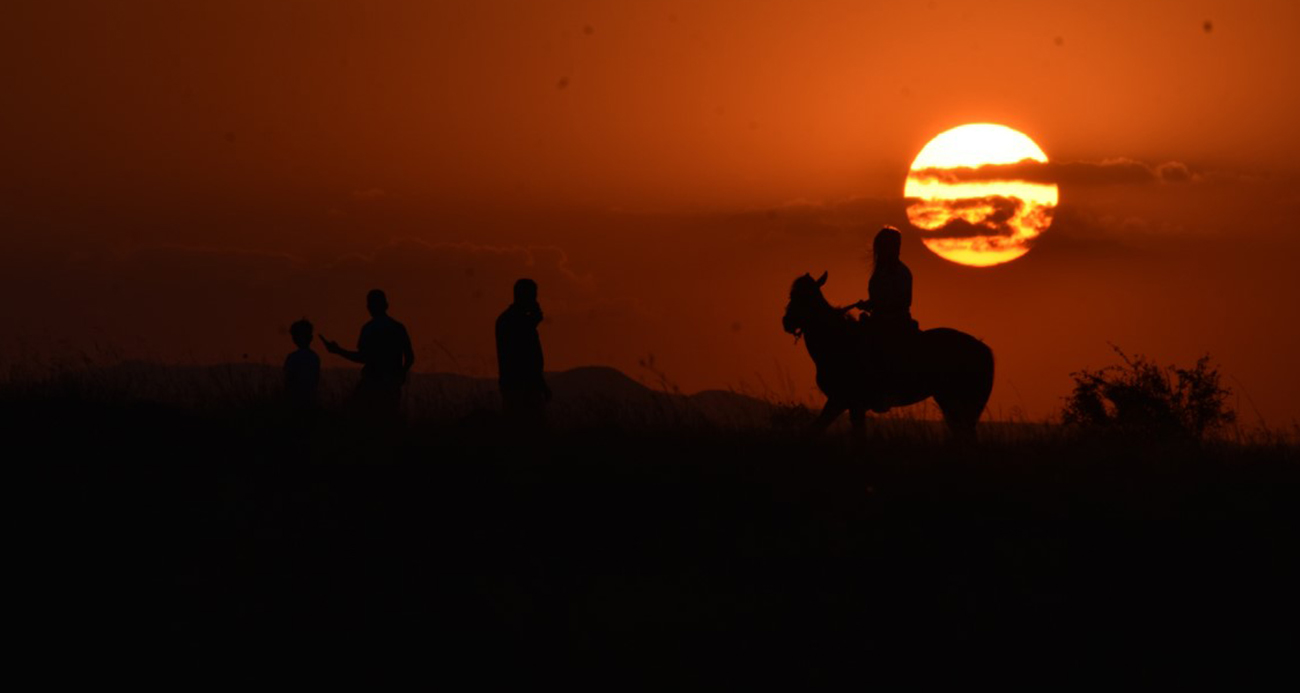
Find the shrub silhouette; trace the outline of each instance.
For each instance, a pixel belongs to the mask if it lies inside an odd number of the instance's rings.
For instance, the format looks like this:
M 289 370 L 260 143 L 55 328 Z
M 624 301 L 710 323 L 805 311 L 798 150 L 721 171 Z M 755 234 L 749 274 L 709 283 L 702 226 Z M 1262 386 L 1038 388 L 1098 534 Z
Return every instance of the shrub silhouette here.
M 1139 355 L 1131 357 L 1115 345 L 1111 345 L 1123 362 L 1096 370 L 1082 370 L 1071 374 L 1075 384 L 1063 410 L 1063 422 L 1067 425 L 1120 432 L 1187 437 L 1201 440 L 1207 432 L 1235 421 L 1235 412 L 1226 404 L 1231 391 L 1221 385 L 1219 370 L 1211 364 L 1209 355 L 1204 355 L 1190 368 L 1158 365 Z

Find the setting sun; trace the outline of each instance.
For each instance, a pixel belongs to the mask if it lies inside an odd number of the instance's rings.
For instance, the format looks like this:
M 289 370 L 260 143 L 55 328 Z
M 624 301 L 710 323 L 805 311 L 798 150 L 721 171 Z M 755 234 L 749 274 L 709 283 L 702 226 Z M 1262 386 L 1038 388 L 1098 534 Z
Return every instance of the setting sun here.
M 943 132 L 928 143 L 913 161 L 903 193 L 910 203 L 907 211 L 910 222 L 924 232 L 923 242 L 930 250 L 950 261 L 983 268 L 1008 262 L 1027 254 L 1033 241 L 1051 224 L 1052 214 L 1059 200 L 1056 184 L 1024 180 L 1015 165 L 1046 164 L 1047 156 L 1029 137 L 1011 128 L 995 124 L 968 124 Z

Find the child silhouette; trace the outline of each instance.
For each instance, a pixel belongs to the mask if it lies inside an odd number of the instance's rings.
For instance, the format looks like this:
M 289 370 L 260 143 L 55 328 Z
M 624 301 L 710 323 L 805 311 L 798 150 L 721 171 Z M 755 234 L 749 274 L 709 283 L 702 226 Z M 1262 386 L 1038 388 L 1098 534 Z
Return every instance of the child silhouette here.
M 285 391 L 289 399 L 294 405 L 307 407 L 314 404 L 320 375 L 320 358 L 310 347 L 313 337 L 313 324 L 304 318 L 292 324 L 290 328 L 290 334 L 294 343 L 298 348 L 287 356 L 284 365 Z

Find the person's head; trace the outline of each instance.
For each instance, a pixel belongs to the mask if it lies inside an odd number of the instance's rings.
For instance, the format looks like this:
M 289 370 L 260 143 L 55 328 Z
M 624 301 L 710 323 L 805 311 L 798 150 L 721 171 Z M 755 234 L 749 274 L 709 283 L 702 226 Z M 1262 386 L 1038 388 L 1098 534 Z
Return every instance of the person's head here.
M 385 292 L 379 289 L 373 289 L 367 295 L 367 309 L 372 315 L 376 317 L 386 314 L 388 308 L 388 304 Z
M 536 303 L 537 299 L 538 289 L 536 282 L 528 278 L 520 278 L 514 285 L 513 292 L 515 304 L 528 305 Z
M 885 226 L 875 236 L 873 244 L 873 266 L 877 267 L 895 264 L 900 261 L 901 243 L 901 232 L 893 226 Z
M 293 323 L 290 327 L 290 334 L 294 344 L 301 348 L 307 348 L 313 339 L 313 324 L 304 318 Z

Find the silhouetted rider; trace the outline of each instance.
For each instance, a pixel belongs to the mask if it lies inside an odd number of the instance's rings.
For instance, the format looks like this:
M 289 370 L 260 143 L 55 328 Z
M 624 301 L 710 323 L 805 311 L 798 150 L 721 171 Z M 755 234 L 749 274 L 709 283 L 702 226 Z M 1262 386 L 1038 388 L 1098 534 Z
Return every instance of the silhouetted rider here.
M 532 279 L 522 278 L 514 284 L 514 302 L 498 317 L 495 327 L 499 374 L 499 385 L 504 407 L 509 415 L 540 416 L 546 401 L 550 399 L 551 392 L 545 380 L 543 354 L 537 327 L 544 318 L 537 298 L 538 286 Z
M 400 400 L 400 390 L 415 359 L 409 335 L 405 327 L 387 314 L 388 304 L 385 293 L 375 288 L 367 294 L 367 308 L 373 318 L 362 327 L 355 352 L 342 348 L 335 342 L 321 337 L 328 352 L 339 355 L 351 361 L 363 364 L 362 375 L 356 394 L 361 404 L 396 413 Z
M 901 372 L 909 357 L 907 353 L 911 336 L 918 334 L 918 326 L 910 312 L 912 300 L 912 274 L 901 260 L 901 232 L 892 226 L 885 226 L 876 235 L 873 242 L 873 270 L 868 284 L 869 298 L 853 305 L 867 313 L 863 321 L 868 335 L 870 389 L 876 399 L 869 407 L 880 414 L 887 411 L 897 399 L 896 391 L 901 385 Z
M 900 258 L 901 246 L 901 233 L 893 226 L 886 226 L 877 233 L 873 243 L 873 271 L 868 284 L 869 296 L 867 300 L 858 302 L 855 306 L 870 314 L 871 320 L 884 330 L 909 328 L 916 329 L 910 313 L 912 298 L 912 274 Z

